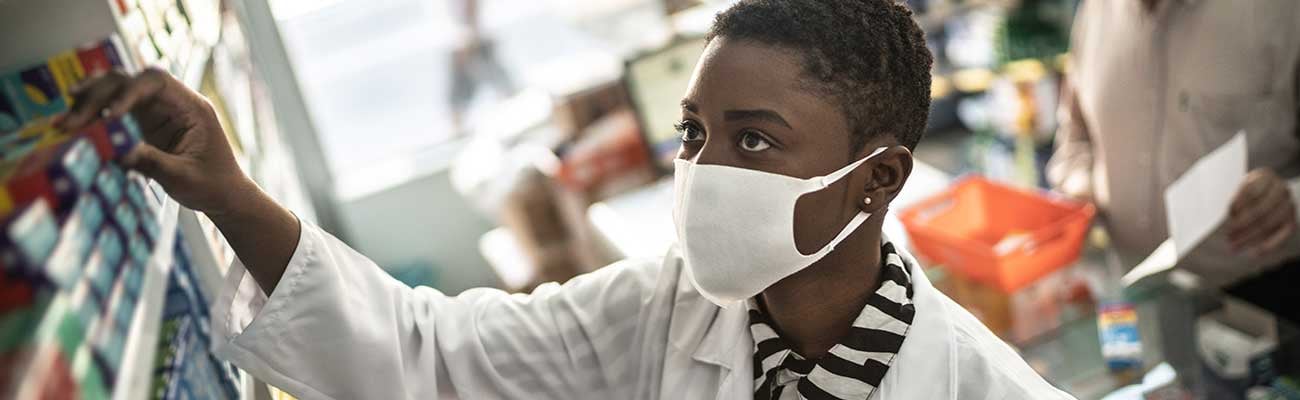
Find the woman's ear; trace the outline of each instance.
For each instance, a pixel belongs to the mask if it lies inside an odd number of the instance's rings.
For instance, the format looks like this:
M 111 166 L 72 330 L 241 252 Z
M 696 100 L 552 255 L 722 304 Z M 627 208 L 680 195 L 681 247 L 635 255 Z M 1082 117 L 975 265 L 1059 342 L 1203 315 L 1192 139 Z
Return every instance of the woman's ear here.
M 913 160 L 911 151 L 904 146 L 896 145 L 890 147 L 870 161 L 870 175 L 869 180 L 864 187 L 862 199 L 859 204 L 860 209 L 864 212 L 873 214 L 883 212 L 902 189 L 912 169 Z

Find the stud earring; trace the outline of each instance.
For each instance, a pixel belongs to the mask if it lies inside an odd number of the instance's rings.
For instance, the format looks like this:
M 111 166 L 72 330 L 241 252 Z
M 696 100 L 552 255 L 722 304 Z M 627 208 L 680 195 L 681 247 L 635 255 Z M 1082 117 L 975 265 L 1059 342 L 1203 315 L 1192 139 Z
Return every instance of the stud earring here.
M 870 197 L 866 197 L 864 200 L 864 202 L 866 205 L 870 205 L 872 203 L 872 199 Z

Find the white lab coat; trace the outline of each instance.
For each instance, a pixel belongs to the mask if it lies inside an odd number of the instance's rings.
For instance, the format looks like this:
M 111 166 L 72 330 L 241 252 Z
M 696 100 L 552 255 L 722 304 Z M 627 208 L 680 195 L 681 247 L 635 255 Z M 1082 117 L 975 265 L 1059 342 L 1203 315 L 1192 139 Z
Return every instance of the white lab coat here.
M 214 351 L 251 374 L 302 399 L 412 399 L 439 398 L 496 399 L 751 399 L 754 388 L 752 341 L 745 307 L 719 308 L 700 296 L 685 276 L 680 257 L 673 250 L 662 260 L 624 261 L 576 278 L 563 285 L 545 284 L 528 296 L 489 289 L 472 289 L 452 298 L 427 287 L 411 289 L 393 279 L 365 257 L 316 227 L 303 223 L 299 245 L 275 291 L 268 299 L 236 261 L 213 311 Z M 902 254 L 913 271 L 916 316 L 904 344 L 873 399 L 1069 399 L 1067 395 L 1045 382 L 1008 346 L 963 309 L 932 287 L 909 254 Z

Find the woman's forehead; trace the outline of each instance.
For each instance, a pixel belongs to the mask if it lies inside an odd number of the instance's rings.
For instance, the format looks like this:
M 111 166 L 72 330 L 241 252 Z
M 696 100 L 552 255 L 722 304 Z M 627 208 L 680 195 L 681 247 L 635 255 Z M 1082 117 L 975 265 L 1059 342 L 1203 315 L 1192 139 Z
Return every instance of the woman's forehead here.
M 710 42 L 694 72 L 683 98 L 683 103 L 696 105 L 696 114 L 722 114 L 729 110 L 765 109 L 777 112 L 798 129 L 801 125 L 808 127 L 806 121 L 819 121 L 818 126 L 830 121 L 841 121 L 845 119 L 834 101 L 807 83 L 801 56 L 796 51 L 749 40 L 734 41 L 723 36 Z

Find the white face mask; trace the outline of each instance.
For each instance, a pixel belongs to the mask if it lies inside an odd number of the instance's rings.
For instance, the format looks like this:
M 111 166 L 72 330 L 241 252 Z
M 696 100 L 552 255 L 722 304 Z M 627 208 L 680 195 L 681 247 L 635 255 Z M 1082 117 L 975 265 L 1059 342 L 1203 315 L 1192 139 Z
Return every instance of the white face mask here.
M 678 242 L 688 274 L 702 295 L 719 306 L 729 306 L 754 296 L 776 282 L 805 268 L 828 254 L 862 224 L 871 215 L 860 211 L 832 241 L 813 254 L 804 255 L 797 249 L 794 238 L 794 215 L 796 202 L 802 195 L 820 190 L 841 179 L 863 163 L 884 151 L 882 146 L 866 157 L 825 176 L 805 179 L 735 167 L 701 164 L 679 159 L 675 161 L 675 183 L 674 220 Z

